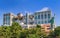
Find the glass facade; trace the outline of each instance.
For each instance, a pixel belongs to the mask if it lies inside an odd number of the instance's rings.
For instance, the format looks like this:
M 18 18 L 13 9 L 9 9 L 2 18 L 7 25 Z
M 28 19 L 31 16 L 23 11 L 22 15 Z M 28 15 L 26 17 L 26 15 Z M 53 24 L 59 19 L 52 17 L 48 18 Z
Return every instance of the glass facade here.
M 10 25 L 10 16 L 5 16 L 5 24 Z

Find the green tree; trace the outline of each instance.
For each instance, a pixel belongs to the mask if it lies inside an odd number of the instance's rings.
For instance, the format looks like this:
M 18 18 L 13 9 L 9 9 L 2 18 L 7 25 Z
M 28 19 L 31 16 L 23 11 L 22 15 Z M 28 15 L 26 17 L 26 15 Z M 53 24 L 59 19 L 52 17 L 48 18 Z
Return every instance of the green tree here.
M 60 38 L 60 26 L 56 27 L 54 31 L 51 31 L 49 37 L 52 38 Z
M 22 30 L 21 30 L 20 34 L 20 38 L 26 38 L 28 35 L 28 30 L 24 29 Z
M 37 25 L 36 28 L 41 28 L 41 26 L 39 25 Z
M 60 26 L 59 26 L 57 27 L 56 27 L 54 31 L 54 35 L 59 37 L 60 38 Z
M 5 38 L 9 38 L 10 34 L 10 27 L 8 26 L 1 26 L 0 34 L 1 32 L 0 36 L 1 36 Z
M 11 30 L 11 38 L 19 38 L 20 34 L 21 29 L 22 30 L 21 26 L 16 22 L 13 22 L 11 28 L 10 32 Z

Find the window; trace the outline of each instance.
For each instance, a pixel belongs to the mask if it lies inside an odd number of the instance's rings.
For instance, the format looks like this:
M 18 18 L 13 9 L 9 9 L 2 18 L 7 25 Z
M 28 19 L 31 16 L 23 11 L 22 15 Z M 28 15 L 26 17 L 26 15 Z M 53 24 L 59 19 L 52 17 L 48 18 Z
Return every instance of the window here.
M 9 26 L 10 22 L 10 16 L 6 16 L 6 24 L 8 24 Z
M 45 18 L 46 20 L 47 16 L 45 13 Z
M 50 14 L 48 14 L 48 19 L 50 19 Z
M 41 15 L 41 19 L 43 19 L 43 15 Z
M 38 24 L 40 24 L 40 21 L 38 21 Z
M 48 23 L 50 23 L 50 20 L 48 18 Z
M 43 20 L 42 23 L 43 25 Z
M 35 19 L 37 19 L 37 16 L 35 16 Z
M 6 17 L 9 21 L 10 17 L 10 16 L 6 16 Z
M 40 19 L 40 15 L 38 15 L 38 19 Z
M 47 23 L 47 21 L 44 22 Z

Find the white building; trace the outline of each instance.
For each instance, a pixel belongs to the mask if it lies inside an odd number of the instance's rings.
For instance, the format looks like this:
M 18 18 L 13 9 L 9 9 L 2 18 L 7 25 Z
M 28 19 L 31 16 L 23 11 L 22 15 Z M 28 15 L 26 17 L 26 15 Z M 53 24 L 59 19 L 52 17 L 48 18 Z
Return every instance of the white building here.
M 35 21 L 34 19 L 35 24 L 46 24 L 51 22 L 49 22 L 51 18 L 51 10 L 48 8 L 43 8 L 42 10 L 38 11 L 35 12 L 34 17 Z
M 8 14 L 4 14 L 3 17 L 3 25 L 8 25 L 6 26 L 12 25 L 13 20 L 12 22 L 14 15 L 11 13 L 6 13 Z

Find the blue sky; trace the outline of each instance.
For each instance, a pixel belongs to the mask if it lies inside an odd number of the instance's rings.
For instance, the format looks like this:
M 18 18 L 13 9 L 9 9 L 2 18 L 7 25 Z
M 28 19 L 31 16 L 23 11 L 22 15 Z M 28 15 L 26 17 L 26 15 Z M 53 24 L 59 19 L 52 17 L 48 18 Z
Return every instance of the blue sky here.
M 24 14 L 25 11 L 29 11 L 34 13 L 35 11 L 40 10 L 45 7 L 46 7 L 50 8 L 53 14 L 55 13 L 56 14 L 55 18 L 55 22 L 57 26 L 60 25 L 60 14 L 59 16 L 60 12 L 60 0 L 0 0 L 0 25 L 4 24 L 3 23 L 3 14 L 6 13 L 11 12 L 15 14 L 20 13 L 18 12 L 23 12 L 23 13 L 24 15 L 25 13 Z

